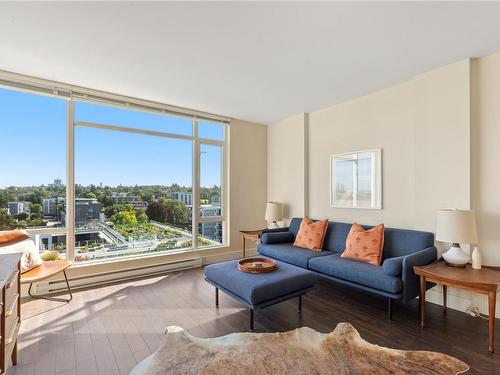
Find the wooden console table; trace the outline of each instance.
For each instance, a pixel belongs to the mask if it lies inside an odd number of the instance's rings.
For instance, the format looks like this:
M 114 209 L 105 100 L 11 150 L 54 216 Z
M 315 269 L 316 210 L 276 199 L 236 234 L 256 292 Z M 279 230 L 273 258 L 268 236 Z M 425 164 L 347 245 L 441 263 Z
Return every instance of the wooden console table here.
M 500 271 L 489 268 L 483 268 L 479 270 L 474 269 L 469 265 L 463 268 L 447 266 L 444 261 L 439 261 L 426 266 L 414 266 L 414 273 L 420 276 L 420 314 L 421 326 L 425 327 L 425 294 L 427 281 L 441 284 L 443 288 L 443 312 L 446 312 L 447 287 L 449 286 L 468 290 L 488 295 L 489 325 L 489 343 L 488 348 L 490 352 L 494 353 L 494 336 L 496 296 L 500 282 Z
M 263 229 L 259 230 L 240 230 L 240 232 L 242 240 L 242 244 L 243 258 L 247 257 L 246 256 L 246 239 L 255 240 L 258 244 L 260 240 L 260 234 L 262 230 Z

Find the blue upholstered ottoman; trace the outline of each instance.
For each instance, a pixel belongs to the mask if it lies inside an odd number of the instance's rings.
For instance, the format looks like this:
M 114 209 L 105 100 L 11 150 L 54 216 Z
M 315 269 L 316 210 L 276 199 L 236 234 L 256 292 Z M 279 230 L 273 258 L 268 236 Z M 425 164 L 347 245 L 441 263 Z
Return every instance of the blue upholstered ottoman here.
M 215 298 L 217 308 L 218 306 L 218 290 L 220 289 L 237 300 L 250 308 L 250 330 L 253 330 L 253 314 L 254 310 L 270 306 L 295 297 L 299 297 L 299 311 L 301 310 L 302 296 L 314 286 L 318 279 L 315 273 L 283 262 L 277 261 L 277 268 L 274 272 L 257 274 L 247 273 L 238 270 L 237 265 L 237 261 L 228 261 L 226 262 L 210 265 L 205 268 L 205 280 L 215 286 Z

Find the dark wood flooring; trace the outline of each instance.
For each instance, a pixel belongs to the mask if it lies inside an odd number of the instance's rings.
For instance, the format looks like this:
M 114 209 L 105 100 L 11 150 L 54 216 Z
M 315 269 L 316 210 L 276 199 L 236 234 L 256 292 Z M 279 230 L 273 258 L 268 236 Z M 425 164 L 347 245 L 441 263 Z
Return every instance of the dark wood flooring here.
M 248 310 L 224 293 L 220 293 L 220 309 L 214 308 L 214 288 L 204 281 L 202 269 L 194 269 L 152 278 L 75 292 L 73 301 L 68 304 L 38 300 L 25 300 L 22 306 L 22 322 L 19 346 L 19 364 L 7 372 L 11 374 L 47 375 L 56 374 L 108 375 L 115 374 L 127 374 L 140 361 L 161 346 L 165 326 L 179 325 L 198 337 L 210 337 L 248 330 Z M 359 331 L 362 337 L 372 343 L 393 348 L 437 351 L 457 357 L 470 365 L 470 374 L 500 374 L 500 331 L 496 340 L 497 355 L 487 352 L 487 321 L 467 316 L 461 312 L 450 310 L 444 315 L 439 306 L 427 303 L 428 328 L 420 329 L 417 300 L 408 305 L 394 304 L 392 321 L 387 320 L 386 301 L 362 292 L 332 283 L 322 283 L 304 297 L 302 314 L 297 313 L 297 299 L 285 302 L 257 312 L 255 316 L 255 330 L 261 332 L 287 331 L 300 326 L 308 326 L 324 333 L 332 331 L 338 322 L 349 322 Z

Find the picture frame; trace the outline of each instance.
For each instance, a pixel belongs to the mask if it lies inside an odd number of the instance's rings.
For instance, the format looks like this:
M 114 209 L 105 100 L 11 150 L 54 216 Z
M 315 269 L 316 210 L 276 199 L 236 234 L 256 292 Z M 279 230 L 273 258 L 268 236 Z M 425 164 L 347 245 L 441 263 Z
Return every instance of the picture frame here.
M 341 208 L 368 209 L 382 209 L 382 148 L 371 149 L 341 153 L 330 155 L 330 207 Z

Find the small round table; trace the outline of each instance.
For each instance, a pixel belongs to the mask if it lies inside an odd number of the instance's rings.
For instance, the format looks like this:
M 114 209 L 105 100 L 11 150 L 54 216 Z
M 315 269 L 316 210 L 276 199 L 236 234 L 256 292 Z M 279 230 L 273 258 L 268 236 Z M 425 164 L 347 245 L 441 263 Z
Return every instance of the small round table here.
M 242 239 L 242 244 L 243 258 L 247 257 L 246 256 L 246 239 L 248 239 L 256 241 L 258 245 L 260 238 L 260 234 L 263 229 L 259 229 L 261 230 L 240 230 L 240 234 Z

